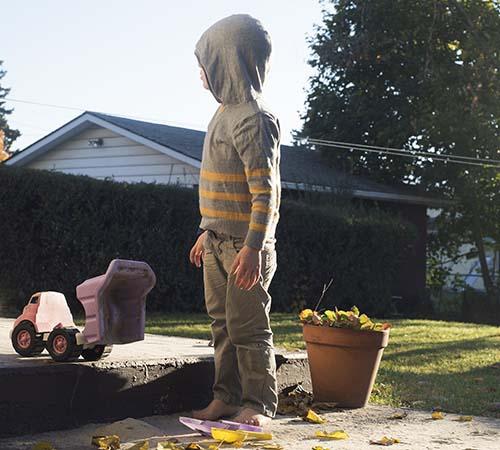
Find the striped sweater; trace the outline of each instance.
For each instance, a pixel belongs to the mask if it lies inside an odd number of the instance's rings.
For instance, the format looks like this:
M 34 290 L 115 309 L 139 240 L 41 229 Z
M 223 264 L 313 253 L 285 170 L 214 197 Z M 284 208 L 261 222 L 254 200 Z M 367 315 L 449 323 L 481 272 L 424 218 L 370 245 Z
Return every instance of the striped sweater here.
M 200 228 L 243 238 L 247 246 L 260 250 L 269 242 L 273 241 L 279 217 L 280 195 L 280 129 L 279 122 L 262 101 L 261 91 L 267 68 L 270 51 L 269 38 L 257 20 L 245 15 L 235 15 L 218 22 L 206 31 L 198 43 L 195 53 L 206 74 L 212 94 L 221 104 L 209 124 L 204 143 L 199 188 L 201 221 Z

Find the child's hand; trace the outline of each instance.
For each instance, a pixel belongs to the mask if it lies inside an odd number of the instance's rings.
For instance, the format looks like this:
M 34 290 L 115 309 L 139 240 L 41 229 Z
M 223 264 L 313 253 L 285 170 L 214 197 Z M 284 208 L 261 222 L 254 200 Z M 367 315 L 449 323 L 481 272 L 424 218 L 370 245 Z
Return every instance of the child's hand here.
M 192 248 L 189 255 L 190 262 L 199 268 L 203 259 L 203 252 L 204 248 L 203 245 L 206 237 L 207 231 L 204 231 L 198 238 Z
M 257 283 L 259 279 L 261 268 L 261 255 L 260 251 L 252 248 L 245 245 L 239 252 L 236 257 L 231 268 L 230 274 L 236 274 L 235 285 L 242 289 L 249 290 L 253 288 Z

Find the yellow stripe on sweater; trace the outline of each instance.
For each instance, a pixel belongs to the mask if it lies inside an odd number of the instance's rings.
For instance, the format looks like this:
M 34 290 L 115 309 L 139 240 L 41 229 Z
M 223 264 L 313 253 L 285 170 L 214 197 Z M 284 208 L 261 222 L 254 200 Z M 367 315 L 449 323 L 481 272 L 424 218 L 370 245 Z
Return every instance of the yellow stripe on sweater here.
M 261 187 L 255 186 L 249 186 L 250 189 L 249 189 L 252 194 L 271 194 L 272 192 L 272 188 Z
M 256 211 L 268 214 L 270 211 L 271 213 L 271 208 L 261 204 L 254 203 L 252 206 L 252 211 Z
M 267 226 L 266 225 L 253 222 L 252 222 L 249 224 L 249 228 L 254 231 L 263 232 L 265 232 L 267 228 Z
M 272 170 L 269 168 L 258 168 L 260 169 L 255 169 L 249 170 L 245 169 L 245 172 L 248 178 L 253 177 L 267 176 L 271 175 Z
M 219 210 L 208 208 L 200 208 L 200 213 L 204 216 L 219 218 L 223 218 L 236 221 L 244 221 L 246 222 L 250 220 L 250 214 Z
M 247 182 L 246 174 L 235 173 L 231 173 L 213 172 L 205 170 L 200 170 L 200 176 L 204 179 L 211 181 L 218 181 L 241 182 Z
M 211 191 L 200 189 L 200 196 L 208 199 L 221 200 L 226 200 L 240 202 L 247 202 L 251 200 L 252 196 L 249 194 L 230 193 L 222 192 Z

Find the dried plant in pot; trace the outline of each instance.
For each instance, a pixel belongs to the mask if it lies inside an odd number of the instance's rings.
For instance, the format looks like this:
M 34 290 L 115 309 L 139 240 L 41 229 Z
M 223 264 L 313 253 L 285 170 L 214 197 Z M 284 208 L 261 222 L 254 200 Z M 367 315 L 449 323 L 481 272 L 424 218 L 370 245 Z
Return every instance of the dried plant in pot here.
M 303 333 L 308 355 L 314 399 L 321 402 L 335 402 L 339 407 L 358 408 L 366 406 L 374 384 L 384 349 L 388 345 L 390 325 L 386 323 L 375 323 L 364 314 L 360 314 L 358 308 L 354 306 L 349 311 L 327 310 L 321 313 L 310 309 L 303 310 L 299 316 L 303 326 Z

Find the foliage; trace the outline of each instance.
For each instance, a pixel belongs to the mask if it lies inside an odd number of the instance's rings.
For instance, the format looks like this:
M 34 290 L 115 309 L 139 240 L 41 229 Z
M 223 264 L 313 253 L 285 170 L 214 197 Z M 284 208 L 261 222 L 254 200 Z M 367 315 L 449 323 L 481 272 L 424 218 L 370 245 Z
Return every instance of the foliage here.
M 498 159 L 500 128 L 500 8 L 498 2 L 478 0 L 419 0 L 412 2 L 400 0 L 332 0 L 325 3 L 323 22 L 310 42 L 312 53 L 311 64 L 317 71 L 311 79 L 303 128 L 296 136 L 406 149 L 410 157 L 417 151 L 425 151 L 441 155 L 455 155 L 484 160 Z M 336 167 L 393 184 L 413 184 L 422 190 L 451 200 L 438 221 L 438 235 L 431 244 L 431 251 L 443 253 L 443 259 L 453 258 L 462 243 L 476 244 L 486 287 L 490 296 L 495 295 L 494 276 L 488 271 L 483 247 L 485 236 L 499 242 L 498 229 L 500 222 L 500 180 L 497 168 L 479 161 L 472 165 L 441 162 L 425 156 L 411 158 L 348 150 L 335 152 L 328 148 L 323 155 Z
M 355 305 L 348 311 L 339 310 L 335 307 L 335 311 L 330 310 L 326 310 L 322 313 L 309 309 L 305 309 L 299 313 L 299 318 L 302 323 L 311 325 L 324 326 L 338 328 L 345 328 L 364 331 L 380 331 L 391 328 L 390 324 L 374 322 L 365 314 L 360 314 L 359 310 Z
M 110 261 L 115 258 L 146 260 L 157 274 L 157 284 L 148 298 L 148 310 L 177 311 L 204 311 L 202 272 L 189 264 L 188 253 L 194 241 L 199 219 L 197 194 L 193 190 L 163 185 L 118 183 L 59 173 L 6 167 L 0 167 L 0 217 L 0 259 L 2 266 L 0 273 L 0 291 L 8 302 L 19 310 L 33 292 L 43 290 L 61 291 L 69 298 L 74 311 L 79 309 L 75 296 L 75 287 L 87 278 L 104 273 Z M 356 214 L 354 210 L 344 212 L 324 206 L 305 205 L 298 202 L 284 201 L 277 236 L 278 270 L 271 286 L 274 310 L 294 311 L 309 303 L 322 280 L 335 275 L 335 303 L 339 305 L 354 301 L 370 312 L 383 313 L 390 309 L 391 287 L 399 262 L 413 239 L 414 231 L 411 227 L 380 212 Z
M 14 111 L 12 109 L 8 109 L 4 106 L 5 104 L 4 98 L 9 94 L 11 88 L 5 88 L 0 85 L 0 139 L 3 133 L 3 149 L 6 153 L 9 150 L 13 142 L 21 135 L 19 131 L 14 129 L 10 128 L 7 122 L 7 116 L 11 114 Z M 2 68 L 3 61 L 0 59 L 0 80 L 4 77 L 7 72 Z M 0 143 L 0 162 L 1 160 L 2 146 Z

